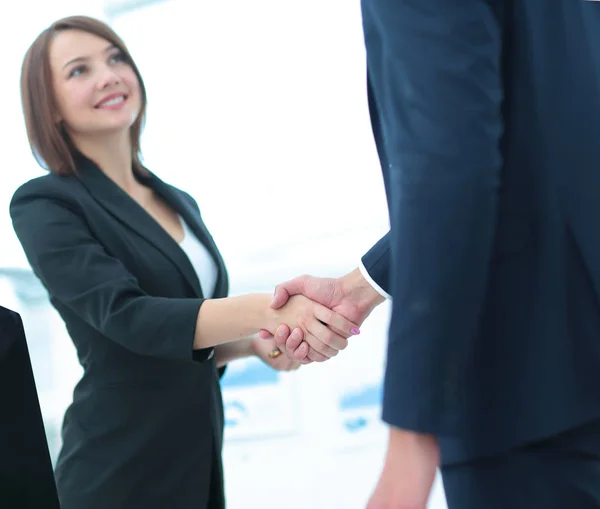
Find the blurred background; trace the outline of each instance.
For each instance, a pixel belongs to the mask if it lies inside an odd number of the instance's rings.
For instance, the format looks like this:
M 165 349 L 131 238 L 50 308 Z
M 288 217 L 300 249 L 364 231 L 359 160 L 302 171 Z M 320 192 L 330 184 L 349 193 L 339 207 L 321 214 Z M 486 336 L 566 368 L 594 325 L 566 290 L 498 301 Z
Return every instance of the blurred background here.
M 248 1 L 161 0 L 26 0 L 13 4 L 9 22 L 13 29 L 0 31 L 3 69 L 0 91 L 5 100 L 1 139 L 4 159 L 0 197 L 0 303 L 21 313 L 24 321 L 52 458 L 59 453 L 62 418 L 82 369 L 61 320 L 49 305 L 46 293 L 31 272 L 11 225 L 7 207 L 18 185 L 43 173 L 29 152 L 21 110 L 18 78 L 23 55 L 37 34 L 56 19 L 73 14 L 90 15 L 109 22 L 127 44 L 145 80 L 149 98 L 148 117 L 142 145 L 145 164 L 162 179 L 193 194 L 229 268 L 232 294 L 272 291 L 277 283 L 304 273 L 336 277 L 356 268 L 361 255 L 388 230 L 388 220 L 384 189 L 368 117 L 364 52 L 359 0 Z M 232 364 L 223 382 L 226 413 L 225 473 L 229 508 L 300 509 L 363 509 L 379 475 L 386 446 L 386 429 L 380 423 L 381 388 L 389 307 L 386 303 L 374 312 L 344 354 L 325 364 L 308 366 L 290 374 L 278 374 L 251 359 Z M 445 509 L 443 490 L 438 482 L 430 504 L 431 509 Z

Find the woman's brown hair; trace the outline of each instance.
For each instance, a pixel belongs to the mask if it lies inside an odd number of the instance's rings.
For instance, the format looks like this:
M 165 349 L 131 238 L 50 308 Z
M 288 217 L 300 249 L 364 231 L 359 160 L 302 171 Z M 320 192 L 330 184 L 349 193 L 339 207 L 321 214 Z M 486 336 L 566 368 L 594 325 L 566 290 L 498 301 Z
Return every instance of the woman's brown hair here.
M 77 151 L 62 124 L 56 121 L 58 110 L 53 87 L 49 56 L 49 47 L 54 36 L 58 33 L 69 30 L 80 30 L 102 38 L 112 44 L 122 52 L 138 78 L 141 92 L 141 106 L 140 113 L 131 128 L 132 156 L 133 169 L 141 173 L 146 173 L 141 163 L 140 139 L 145 119 L 147 99 L 145 87 L 140 73 L 123 41 L 108 25 L 96 19 L 84 16 L 72 16 L 56 21 L 38 36 L 26 53 L 21 70 L 21 99 L 29 143 L 34 156 L 38 163 L 48 171 L 62 175 L 75 175 L 77 171 L 76 163 Z

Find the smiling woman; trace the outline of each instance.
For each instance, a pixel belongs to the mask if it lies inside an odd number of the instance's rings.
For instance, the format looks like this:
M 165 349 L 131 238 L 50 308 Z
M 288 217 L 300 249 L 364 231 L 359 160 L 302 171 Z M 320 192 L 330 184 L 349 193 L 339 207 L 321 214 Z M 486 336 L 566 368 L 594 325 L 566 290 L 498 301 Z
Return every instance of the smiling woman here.
M 101 131 L 112 131 L 118 129 L 129 129 L 140 115 L 141 103 L 139 81 L 126 55 L 119 48 L 112 44 L 107 46 L 105 41 L 89 33 L 77 31 L 69 31 L 53 41 L 50 53 L 50 66 L 52 70 L 55 94 L 60 112 L 59 120 L 68 126 L 70 138 L 81 137 Z M 100 116 L 102 111 L 119 112 Z M 115 92 L 104 91 L 112 84 Z M 72 56 L 81 53 L 86 56 Z
M 144 171 L 140 161 L 140 137 L 145 119 L 146 105 L 146 91 L 142 77 L 125 44 L 112 29 L 100 21 L 86 17 L 70 17 L 56 22 L 41 34 L 32 45 L 27 53 L 22 67 L 21 84 L 22 102 L 28 136 L 35 158 L 42 167 L 59 174 L 72 174 L 78 172 L 73 156 L 73 148 L 78 145 L 73 136 L 85 143 L 85 135 L 100 131 L 104 128 L 118 127 L 120 121 L 122 128 L 130 129 L 130 138 L 134 167 L 139 171 Z M 119 118 L 108 118 L 103 120 L 90 114 L 100 102 L 114 97 L 106 97 L 106 87 L 114 84 L 120 91 L 112 89 L 111 94 L 119 94 L 126 99 L 127 104 Z M 51 83 L 52 87 L 44 86 Z
M 142 165 L 139 140 L 146 109 L 146 93 L 141 76 L 123 42 L 107 25 L 84 16 L 59 20 L 37 38 L 26 55 L 22 71 L 22 99 L 30 145 L 35 157 L 51 174 L 27 182 L 14 193 L 10 209 L 13 226 L 29 262 L 49 294 L 51 302 L 64 321 L 83 368 L 83 375 L 76 387 L 63 424 L 63 444 L 56 466 L 56 480 L 63 509 L 134 509 L 139 508 L 218 509 L 224 507 L 222 460 L 223 409 L 219 381 L 228 362 L 253 355 L 278 371 L 298 368 L 298 363 L 275 353 L 275 342 L 255 337 L 261 328 L 274 334 L 280 322 L 303 329 L 305 339 L 322 355 L 330 357 L 346 346 L 356 324 L 302 296 L 295 296 L 281 310 L 271 310 L 269 294 L 252 294 L 228 298 L 229 285 L 226 266 L 201 216 L 197 202 L 187 193 L 165 183 Z

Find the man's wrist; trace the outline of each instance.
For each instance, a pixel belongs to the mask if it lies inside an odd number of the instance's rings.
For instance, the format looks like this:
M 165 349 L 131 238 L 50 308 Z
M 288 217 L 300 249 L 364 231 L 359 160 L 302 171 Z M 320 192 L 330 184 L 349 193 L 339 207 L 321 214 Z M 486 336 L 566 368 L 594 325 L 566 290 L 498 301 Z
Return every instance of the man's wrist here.
M 369 313 L 377 306 L 385 301 L 385 298 L 378 292 L 374 288 L 364 277 L 359 268 L 356 269 L 345 275 L 340 278 L 340 284 L 344 295 L 351 295 L 353 300 L 359 308 Z
M 389 431 L 388 452 L 395 452 L 408 450 L 425 447 L 430 450 L 439 450 L 437 437 L 431 434 L 414 431 L 390 426 Z
M 371 287 L 387 300 L 391 300 L 392 296 L 386 291 L 374 280 L 362 261 L 362 259 L 359 264 L 359 269 L 364 279 L 369 283 Z

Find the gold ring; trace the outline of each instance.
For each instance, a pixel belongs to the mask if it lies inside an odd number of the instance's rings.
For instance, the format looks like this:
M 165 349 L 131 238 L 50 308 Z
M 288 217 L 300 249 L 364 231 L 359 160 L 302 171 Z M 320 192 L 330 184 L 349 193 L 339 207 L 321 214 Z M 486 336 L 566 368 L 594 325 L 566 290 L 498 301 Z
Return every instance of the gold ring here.
M 273 359 L 278 357 L 283 353 L 277 348 L 268 353 L 269 357 Z

